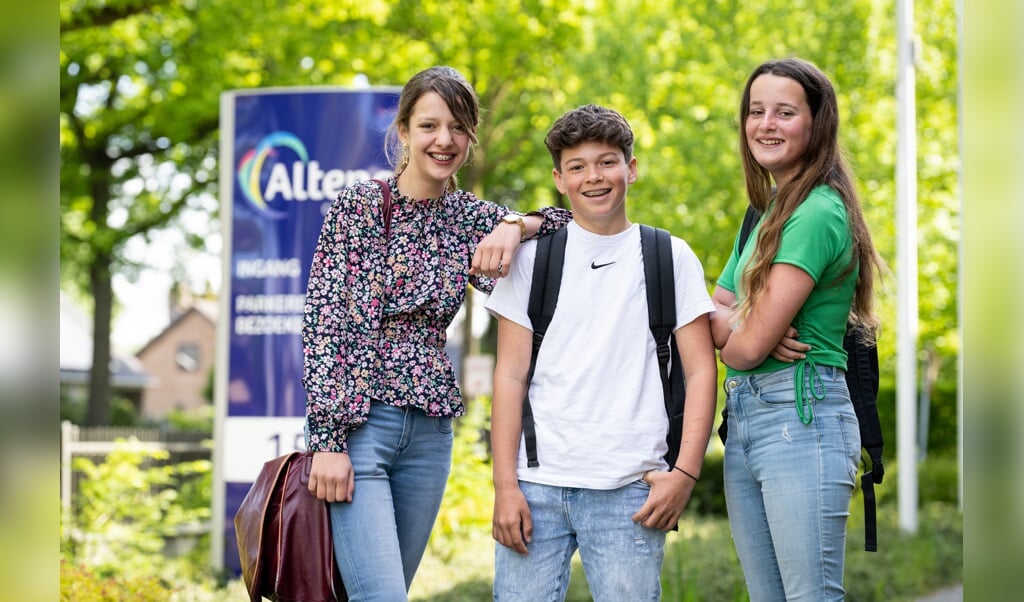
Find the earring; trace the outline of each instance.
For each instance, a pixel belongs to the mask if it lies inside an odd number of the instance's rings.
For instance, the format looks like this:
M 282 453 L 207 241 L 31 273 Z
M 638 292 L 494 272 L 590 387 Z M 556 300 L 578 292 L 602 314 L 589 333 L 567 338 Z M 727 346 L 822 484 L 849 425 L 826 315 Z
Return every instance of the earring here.
M 399 173 L 403 172 L 409 163 L 409 148 L 407 144 L 403 144 L 402 146 L 400 159 L 397 171 Z

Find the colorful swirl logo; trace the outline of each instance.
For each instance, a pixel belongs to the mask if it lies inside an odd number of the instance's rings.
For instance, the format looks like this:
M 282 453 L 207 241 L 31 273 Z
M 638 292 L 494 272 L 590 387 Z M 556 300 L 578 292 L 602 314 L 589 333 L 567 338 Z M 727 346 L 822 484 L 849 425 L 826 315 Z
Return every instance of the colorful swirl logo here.
M 283 219 L 288 214 L 271 209 L 264 198 L 261 188 L 261 177 L 264 165 L 268 158 L 277 154 L 276 147 L 288 148 L 295 152 L 303 163 L 308 163 L 308 153 L 303 143 L 294 135 L 288 132 L 278 131 L 265 136 L 253 149 L 243 155 L 239 163 L 237 174 L 238 184 L 243 195 L 251 207 L 259 213 L 269 218 L 276 219 Z

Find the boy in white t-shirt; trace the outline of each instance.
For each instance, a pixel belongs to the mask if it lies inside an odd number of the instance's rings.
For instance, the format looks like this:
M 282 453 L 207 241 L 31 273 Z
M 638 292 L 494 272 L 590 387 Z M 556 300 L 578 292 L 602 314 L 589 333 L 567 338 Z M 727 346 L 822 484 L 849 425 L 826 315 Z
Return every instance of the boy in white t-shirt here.
M 627 190 L 637 177 L 637 161 L 632 155 L 633 134 L 626 120 L 614 110 L 589 104 L 564 114 L 554 125 L 545 141 L 554 162 L 553 178 L 559 192 L 568 195 L 574 214 L 569 224 L 561 288 L 556 309 L 539 352 L 532 381 L 527 383 L 532 347 L 532 327 L 527 311 L 537 241 L 526 241 L 515 256 L 509 277 L 500 279 L 486 305 L 499 320 L 492 417 L 495 500 L 493 531 L 496 545 L 495 601 L 565 599 L 572 555 L 577 548 L 595 601 L 659 601 L 665 534 L 676 525 L 698 479 L 713 423 L 716 398 L 717 367 L 708 320 L 713 306 L 706 290 L 701 263 L 683 240 L 672 238 L 677 316 L 675 336 L 685 374 L 687 395 L 680 452 L 673 468 L 664 461 L 668 425 L 654 339 L 650 334 L 639 226 L 628 221 L 625 206 Z M 538 467 L 528 467 L 522 437 L 522 406 L 528 386 L 536 429 Z

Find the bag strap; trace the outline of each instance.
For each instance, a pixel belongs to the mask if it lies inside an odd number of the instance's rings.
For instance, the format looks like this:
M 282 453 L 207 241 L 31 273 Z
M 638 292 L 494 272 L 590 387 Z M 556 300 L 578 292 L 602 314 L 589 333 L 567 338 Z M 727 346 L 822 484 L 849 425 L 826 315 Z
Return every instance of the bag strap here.
M 522 426 L 528 466 L 533 468 L 540 465 L 537 457 L 536 432 L 529 395 L 529 384 L 533 378 L 540 347 L 554 313 L 560 288 L 568 228 L 561 228 L 552 234 L 538 239 L 535 259 L 532 276 L 528 313 L 533 329 L 532 351 L 522 411 Z
M 863 450 L 862 459 L 865 469 L 861 479 L 862 494 L 864 499 L 865 529 L 865 550 L 875 552 L 877 548 L 876 502 L 874 485 L 882 482 L 884 476 L 883 451 L 883 439 L 877 407 L 878 378 L 879 374 L 877 346 L 863 343 L 859 338 L 856 326 L 849 323 L 843 344 L 848 356 L 846 380 L 857 417 Z
M 393 207 L 390 187 L 388 183 L 379 179 L 373 179 L 372 181 L 377 183 L 381 187 L 382 195 L 382 205 L 381 203 L 383 217 L 384 229 L 386 238 L 390 236 L 390 227 Z
M 674 272 L 670 233 L 664 230 L 641 224 L 640 229 L 648 308 L 649 327 L 656 344 L 657 356 L 666 412 L 670 417 L 673 416 L 670 381 L 671 336 L 675 326 L 676 317 Z
M 872 474 L 874 483 L 881 483 L 884 476 L 884 467 L 882 459 L 882 453 L 884 445 L 876 401 L 879 385 L 878 348 L 873 344 L 867 344 L 859 339 L 857 327 L 851 323 L 848 327 L 843 344 L 848 356 L 847 383 L 861 427 L 861 443 L 871 462 L 866 468 Z
M 749 238 L 753 229 L 762 214 L 752 206 L 748 205 L 741 227 L 739 238 L 739 252 L 741 253 Z

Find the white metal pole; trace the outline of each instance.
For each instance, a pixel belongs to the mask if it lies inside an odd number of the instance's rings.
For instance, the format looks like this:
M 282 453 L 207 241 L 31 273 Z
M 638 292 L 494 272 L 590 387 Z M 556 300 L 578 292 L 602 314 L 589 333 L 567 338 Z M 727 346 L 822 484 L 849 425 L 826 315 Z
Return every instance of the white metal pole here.
M 224 92 L 220 98 L 220 214 L 222 242 L 222 274 L 217 325 L 215 381 L 214 386 L 214 420 L 212 461 L 213 465 L 212 477 L 211 564 L 216 571 L 224 570 L 226 506 L 226 485 L 224 473 L 224 426 L 228 405 L 227 396 L 229 364 L 228 353 L 231 323 L 230 303 L 231 295 L 231 269 L 233 192 L 232 187 L 234 163 L 235 92 Z
M 958 242 L 957 264 L 958 268 L 957 283 L 957 316 L 959 347 L 957 362 L 957 439 L 958 508 L 963 513 L 964 479 L 964 363 L 964 304 L 963 267 L 964 263 L 963 240 L 964 236 L 960 235 Z M 964 70 L 963 49 L 964 45 L 963 24 L 963 1 L 959 0 L 956 4 L 957 13 L 957 71 L 958 75 L 957 90 L 957 107 L 964 107 L 963 96 L 963 76 Z M 963 166 L 963 110 L 958 110 L 957 113 L 960 162 Z M 963 222 L 964 191 L 962 170 L 960 170 L 959 181 L 960 198 L 959 225 L 960 233 L 964 232 Z
M 68 513 L 71 511 L 72 479 L 73 473 L 71 464 L 73 460 L 72 446 L 72 442 L 76 437 L 78 427 L 66 420 L 61 423 L 61 500 L 62 511 Z M 71 518 L 69 513 L 62 518 Z
M 916 431 L 918 312 L 917 260 L 916 161 L 915 77 L 913 31 L 913 0 L 897 0 L 897 33 L 898 55 L 897 92 L 897 154 L 896 177 L 897 207 L 897 278 L 898 282 L 897 337 L 897 384 L 896 388 L 897 426 L 898 499 L 899 525 L 902 530 L 912 533 L 917 531 L 918 480 L 917 475 Z

